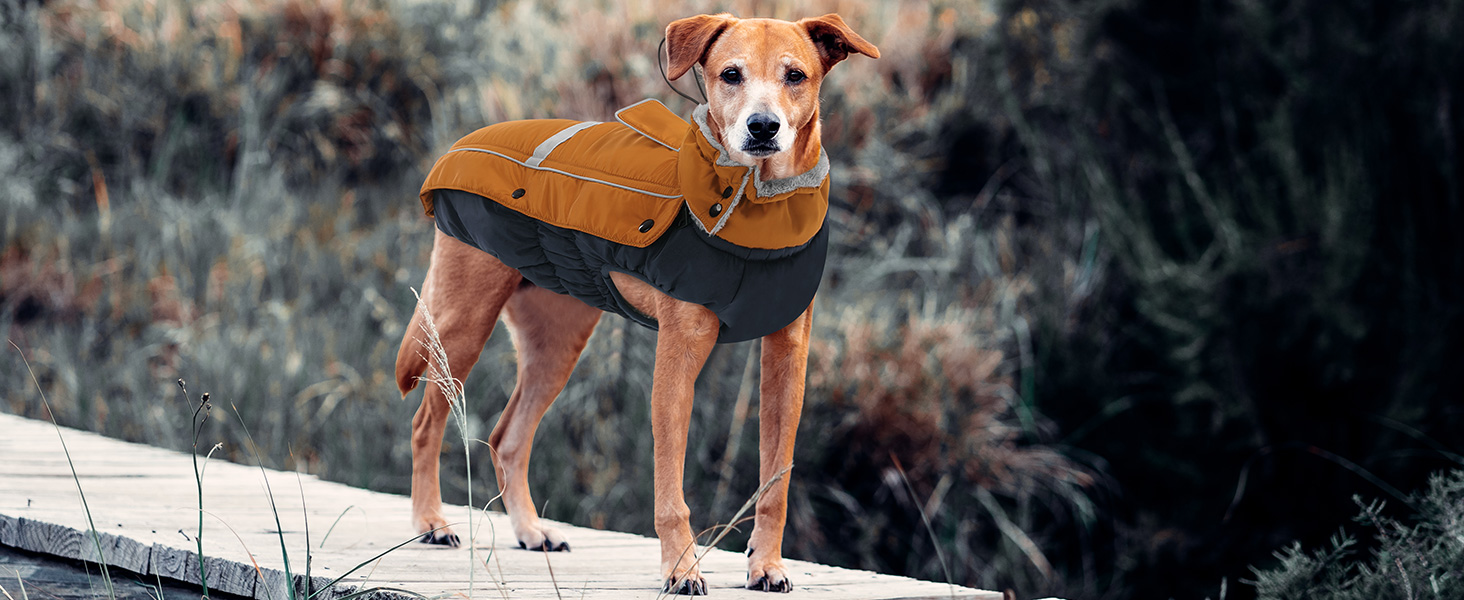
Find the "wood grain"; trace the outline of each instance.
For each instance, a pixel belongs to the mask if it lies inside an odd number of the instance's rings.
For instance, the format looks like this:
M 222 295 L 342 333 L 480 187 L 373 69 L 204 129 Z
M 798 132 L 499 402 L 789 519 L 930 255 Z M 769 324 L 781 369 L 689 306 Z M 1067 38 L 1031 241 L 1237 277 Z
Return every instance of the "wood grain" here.
M 101 556 L 110 565 L 149 577 L 162 577 L 191 586 L 198 586 L 198 497 L 189 455 L 62 428 L 78 476 L 74 480 L 53 425 L 0 413 L 0 544 L 48 555 L 95 562 L 99 556 L 76 488 L 79 479 L 101 539 Z M 311 591 L 324 589 L 331 581 L 396 544 L 415 537 L 409 526 L 409 499 L 350 487 L 303 475 L 275 471 L 212 460 L 203 479 L 204 552 L 210 588 L 246 598 L 288 598 L 284 554 L 288 552 L 295 588 L 305 591 L 306 519 L 310 530 Z M 411 594 L 384 590 L 362 598 L 404 600 L 419 594 L 430 597 L 636 599 L 658 598 L 658 541 L 647 537 L 554 524 L 570 536 L 573 552 L 548 554 L 518 550 L 505 514 L 479 512 L 474 521 L 487 521 L 477 540 L 477 562 L 470 591 L 468 551 L 410 543 L 355 572 L 315 598 L 330 600 L 364 588 L 402 588 Z M 879 600 L 927 598 L 1000 599 L 997 593 L 797 561 L 787 561 L 797 593 L 804 597 Z M 711 549 L 700 562 L 714 598 L 768 599 L 766 593 L 743 590 L 746 560 L 740 553 Z M 283 533 L 279 533 L 263 479 L 268 476 Z M 447 507 L 449 519 L 466 521 L 466 507 Z M 319 539 L 344 510 L 339 524 L 323 547 Z

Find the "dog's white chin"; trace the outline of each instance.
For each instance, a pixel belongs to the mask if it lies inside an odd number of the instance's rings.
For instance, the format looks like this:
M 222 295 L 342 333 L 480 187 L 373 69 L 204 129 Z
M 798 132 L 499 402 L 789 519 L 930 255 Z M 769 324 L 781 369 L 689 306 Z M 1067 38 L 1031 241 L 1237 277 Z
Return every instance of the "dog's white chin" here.
M 753 144 L 754 140 L 749 132 L 744 127 L 739 127 L 726 132 L 723 142 L 731 159 L 739 163 L 751 166 L 765 160 L 777 157 L 785 153 L 793 144 L 794 133 L 786 130 L 780 131 L 770 141 L 777 150 L 750 152 L 744 149 Z M 738 122 L 745 122 L 748 117 L 740 114 Z M 781 114 L 777 117 L 781 120 Z
M 787 150 L 783 149 L 753 154 L 745 151 L 728 148 L 729 158 L 738 163 L 750 166 L 757 164 L 762 161 L 770 159 L 784 154 Z

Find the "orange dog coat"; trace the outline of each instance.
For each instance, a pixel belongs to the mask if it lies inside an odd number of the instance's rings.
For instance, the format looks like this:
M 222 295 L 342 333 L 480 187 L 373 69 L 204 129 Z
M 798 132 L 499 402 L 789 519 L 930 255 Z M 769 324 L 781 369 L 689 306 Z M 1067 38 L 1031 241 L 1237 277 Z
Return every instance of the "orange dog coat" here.
M 536 284 L 652 326 L 656 324 L 629 307 L 608 281 L 609 271 L 622 271 L 641 278 L 671 296 L 710 307 L 724 321 L 721 342 L 755 338 L 786 326 L 808 306 L 821 276 L 825 252 L 829 180 L 826 154 L 811 171 L 787 179 L 762 181 L 753 167 L 732 162 L 706 127 L 706 106 L 699 106 L 689 124 L 652 99 L 618 110 L 614 124 L 557 119 L 514 121 L 487 126 L 461 139 L 435 163 L 420 192 L 423 207 L 446 233 L 495 255 Z M 452 202 L 451 214 L 443 215 L 444 201 Z

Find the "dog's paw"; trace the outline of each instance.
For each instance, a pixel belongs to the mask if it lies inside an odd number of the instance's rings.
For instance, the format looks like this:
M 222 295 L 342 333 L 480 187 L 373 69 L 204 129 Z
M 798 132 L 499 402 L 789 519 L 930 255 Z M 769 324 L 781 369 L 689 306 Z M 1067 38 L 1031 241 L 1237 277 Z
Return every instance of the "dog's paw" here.
M 760 565 L 750 565 L 746 589 L 770 592 L 788 593 L 793 589 L 786 570 L 779 558 Z
M 698 573 L 693 572 L 679 577 L 669 578 L 664 582 L 662 592 L 670 594 L 698 596 L 708 595 L 708 588 L 706 582 Z
M 457 548 L 461 543 L 459 537 L 449 529 L 438 529 L 440 530 L 425 532 L 418 541 L 422 543 L 434 545 L 440 545 Z
M 535 526 L 526 528 L 516 533 L 520 548 L 537 551 L 570 551 L 570 546 L 564 534 L 558 530 L 551 527 Z
M 453 547 L 459 547 L 461 543 L 459 537 L 446 524 L 446 520 L 438 516 L 414 518 L 414 525 L 417 531 L 421 532 L 420 543 Z

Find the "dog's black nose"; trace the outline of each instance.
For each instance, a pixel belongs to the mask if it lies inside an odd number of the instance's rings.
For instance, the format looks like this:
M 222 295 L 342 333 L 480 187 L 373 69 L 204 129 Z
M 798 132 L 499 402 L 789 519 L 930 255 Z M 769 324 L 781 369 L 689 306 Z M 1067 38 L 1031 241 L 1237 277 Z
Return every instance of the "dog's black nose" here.
M 747 121 L 747 127 L 749 132 L 754 139 L 761 141 L 771 140 L 777 133 L 780 127 L 780 123 L 774 115 L 767 113 L 756 113 L 749 117 Z

